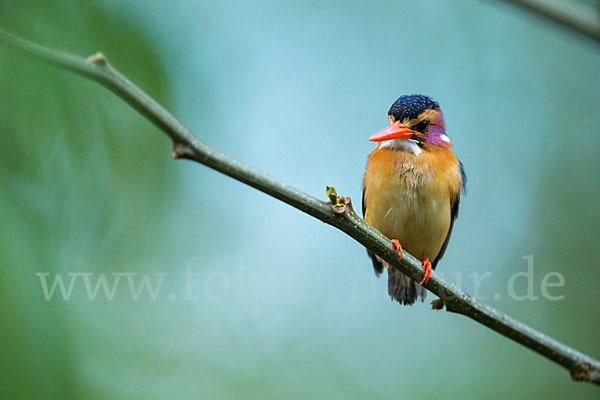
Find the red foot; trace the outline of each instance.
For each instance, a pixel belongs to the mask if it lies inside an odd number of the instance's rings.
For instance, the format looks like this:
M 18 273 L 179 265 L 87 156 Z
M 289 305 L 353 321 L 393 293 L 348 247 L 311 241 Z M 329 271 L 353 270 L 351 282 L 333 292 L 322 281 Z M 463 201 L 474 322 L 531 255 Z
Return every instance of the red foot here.
M 392 239 L 392 242 L 395 248 L 396 253 L 399 253 L 400 258 L 404 257 L 403 256 L 402 246 L 401 246 L 400 242 L 396 239 Z
M 395 248 L 396 253 L 399 253 L 401 259 L 403 257 L 403 253 L 401 244 L 400 243 L 397 239 L 393 239 L 391 240 Z M 389 263 L 387 263 L 386 266 L 389 271 Z
M 425 268 L 424 276 L 422 280 L 419 284 L 419 286 L 421 286 L 425 283 L 427 283 L 432 273 L 432 268 L 431 264 L 428 259 L 426 256 L 422 263 L 424 268 Z

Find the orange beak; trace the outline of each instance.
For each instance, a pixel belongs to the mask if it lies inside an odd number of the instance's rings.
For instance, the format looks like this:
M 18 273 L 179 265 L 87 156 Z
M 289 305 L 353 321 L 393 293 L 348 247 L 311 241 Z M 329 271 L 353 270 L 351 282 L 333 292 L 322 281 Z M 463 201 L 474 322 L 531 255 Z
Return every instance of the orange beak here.
M 396 121 L 386 128 L 376 133 L 368 139 L 371 141 L 378 142 L 387 140 L 403 138 L 409 138 L 413 135 L 420 135 L 421 133 L 410 129 L 400 123 L 400 121 Z

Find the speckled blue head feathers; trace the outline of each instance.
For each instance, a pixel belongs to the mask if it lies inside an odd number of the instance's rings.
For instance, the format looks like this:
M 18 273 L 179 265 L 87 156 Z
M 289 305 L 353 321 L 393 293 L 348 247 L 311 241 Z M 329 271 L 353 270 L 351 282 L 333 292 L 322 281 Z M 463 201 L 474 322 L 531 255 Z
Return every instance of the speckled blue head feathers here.
M 410 95 L 405 95 L 400 97 L 393 103 L 387 114 L 393 116 L 396 121 L 402 121 L 406 119 L 413 119 L 418 117 L 423 112 L 429 109 L 436 110 L 440 110 L 440 107 L 438 103 L 429 97 L 421 94 L 414 94 Z

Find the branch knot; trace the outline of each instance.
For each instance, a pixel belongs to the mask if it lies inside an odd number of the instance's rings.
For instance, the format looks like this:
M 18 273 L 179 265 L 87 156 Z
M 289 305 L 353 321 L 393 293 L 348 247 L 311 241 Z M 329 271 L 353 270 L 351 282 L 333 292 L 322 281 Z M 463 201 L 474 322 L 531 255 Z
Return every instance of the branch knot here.
M 96 52 L 96 53 L 88 57 L 87 60 L 92 63 L 103 66 L 106 66 L 108 63 L 108 61 L 104 54 L 100 52 Z
M 343 214 L 347 209 L 353 210 L 350 197 L 346 196 L 338 196 L 335 188 L 327 186 L 326 192 L 329 199 L 328 205 L 329 204 L 332 206 L 333 212 L 337 214 Z
M 576 381 L 591 381 L 592 366 L 588 362 L 580 361 L 572 368 L 571 373 L 572 379 Z
M 192 157 L 194 153 L 190 145 L 186 143 L 178 142 L 177 142 L 173 140 L 171 143 L 172 151 L 173 149 L 173 154 L 172 154 L 174 159 L 192 159 Z

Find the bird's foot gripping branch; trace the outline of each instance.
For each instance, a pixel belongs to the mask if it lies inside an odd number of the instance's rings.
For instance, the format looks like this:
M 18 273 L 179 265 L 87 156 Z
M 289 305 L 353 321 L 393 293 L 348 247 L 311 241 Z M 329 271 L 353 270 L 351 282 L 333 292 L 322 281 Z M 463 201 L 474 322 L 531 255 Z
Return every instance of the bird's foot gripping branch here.
M 423 270 L 421 262 L 407 252 L 400 258 L 395 247 L 389 239 L 369 225 L 352 211 L 349 199 L 336 196 L 334 191 L 328 194 L 330 204 L 326 203 L 266 174 L 207 145 L 200 140 L 164 108 L 108 63 L 104 56 L 100 62 L 95 58 L 89 59 L 72 56 L 28 41 L 0 30 L 0 43 L 7 44 L 27 54 L 46 61 L 97 82 L 112 91 L 165 133 L 172 141 L 176 157 L 196 161 L 257 189 L 294 207 L 344 232 L 402 273 L 414 279 L 422 278 Z M 465 292 L 446 281 L 434 272 L 424 287 L 443 299 L 448 310 L 462 314 L 523 345 L 569 370 L 574 379 L 600 384 L 600 362 L 474 299 Z M 334 208 L 340 208 L 341 213 L 334 212 Z

